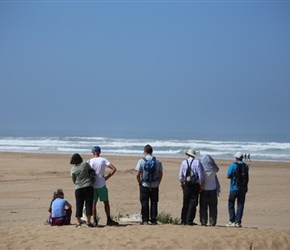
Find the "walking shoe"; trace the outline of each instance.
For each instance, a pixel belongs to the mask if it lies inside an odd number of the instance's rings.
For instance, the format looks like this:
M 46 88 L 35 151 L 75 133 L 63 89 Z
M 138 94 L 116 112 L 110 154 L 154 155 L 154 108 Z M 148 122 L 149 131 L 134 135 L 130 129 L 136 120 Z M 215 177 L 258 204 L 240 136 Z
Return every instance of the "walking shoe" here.
M 144 221 L 140 222 L 140 225 L 149 225 L 151 224 L 147 221 Z
M 96 227 L 98 226 L 98 221 L 96 219 L 93 223 L 93 226 Z
M 240 228 L 243 226 L 239 223 L 235 223 L 235 227 Z
M 119 225 L 119 223 L 113 220 L 108 220 L 107 222 L 107 226 L 115 226 Z
M 79 224 L 78 222 L 76 225 L 77 228 L 80 228 L 81 226 L 80 222 Z
M 225 225 L 228 227 L 235 227 L 235 222 L 230 222 L 230 221 Z
M 197 223 L 193 222 L 187 222 L 186 225 L 191 225 L 189 226 L 197 225 Z
M 90 222 L 91 223 L 87 223 L 86 226 L 87 227 L 94 227 L 94 225 Z
M 152 222 L 151 225 L 158 225 L 158 223 L 156 222 Z

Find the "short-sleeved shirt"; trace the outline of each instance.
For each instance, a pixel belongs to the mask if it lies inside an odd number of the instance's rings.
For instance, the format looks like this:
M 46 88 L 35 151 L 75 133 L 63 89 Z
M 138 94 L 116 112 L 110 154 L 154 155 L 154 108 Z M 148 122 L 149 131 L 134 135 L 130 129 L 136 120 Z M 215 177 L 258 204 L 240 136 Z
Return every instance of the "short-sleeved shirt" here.
M 240 189 L 235 185 L 235 174 L 234 174 L 237 167 L 237 166 L 234 161 L 233 163 L 231 163 L 229 167 L 227 172 L 227 176 L 231 177 L 230 178 L 230 191 L 235 191 Z M 244 162 L 242 161 L 237 161 L 237 163 L 241 164 Z M 249 172 L 249 167 L 246 163 L 246 168 Z
M 101 188 L 105 186 L 106 184 L 105 177 L 104 179 L 105 172 L 105 168 L 109 166 L 110 164 L 110 163 L 106 158 L 100 157 L 93 157 L 95 158 L 91 158 L 88 162 L 93 169 L 94 169 L 96 174 L 96 178 L 94 183 L 93 186 L 95 188 Z
M 139 160 L 135 168 L 135 170 L 140 172 L 142 177 L 143 174 L 143 171 L 145 163 L 145 161 L 143 158 Z M 158 180 L 156 181 L 152 181 L 151 183 L 143 181 L 142 182 L 142 186 L 147 187 L 152 187 L 154 188 L 159 186 L 159 182 Z M 156 162 L 157 172 L 163 171 L 163 169 L 162 162 L 158 159 L 155 156 Z M 146 155 L 145 158 L 147 160 L 152 160 L 153 156 L 151 155 Z
M 52 218 L 58 218 L 66 216 L 65 207 L 65 206 L 69 204 L 67 200 L 60 198 L 56 198 L 52 203 L 52 210 L 51 214 Z
M 91 169 L 91 167 L 87 162 L 83 162 L 81 163 L 76 165 L 71 168 L 71 176 L 72 180 L 75 184 L 75 189 L 91 186 L 91 182 L 89 176 L 89 169 Z
M 185 180 L 187 169 L 189 164 L 192 170 L 192 174 L 195 174 L 197 177 L 196 183 L 200 183 L 199 184 L 203 181 L 204 181 L 204 173 L 203 168 L 199 160 L 196 159 L 192 157 L 190 157 L 186 160 L 182 161 L 180 168 L 179 175 L 179 180 L 180 182 L 184 182 Z M 188 164 L 187 163 L 188 160 Z

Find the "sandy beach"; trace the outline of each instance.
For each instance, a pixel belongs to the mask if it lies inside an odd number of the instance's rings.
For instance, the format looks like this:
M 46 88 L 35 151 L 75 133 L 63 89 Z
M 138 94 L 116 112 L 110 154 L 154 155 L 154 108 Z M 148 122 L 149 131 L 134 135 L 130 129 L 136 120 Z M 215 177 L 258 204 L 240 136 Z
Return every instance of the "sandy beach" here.
M 229 181 L 226 177 L 226 171 L 231 161 L 215 159 L 220 169 L 218 175 L 222 189 L 218 207 L 218 219 L 216 227 L 204 227 L 200 226 L 198 211 L 195 220 L 199 225 L 193 227 L 169 224 L 160 224 L 156 226 L 143 226 L 136 222 L 120 222 L 120 227 L 112 227 L 106 226 L 106 218 L 102 203 L 98 203 L 97 207 L 100 218 L 99 226 L 95 228 L 77 228 L 73 225 L 60 227 L 53 227 L 44 224 L 49 215 L 47 210 L 54 190 L 58 188 L 63 188 L 66 198 L 73 206 L 72 224 L 76 223 L 74 216 L 75 209 L 74 186 L 69 175 L 71 167 L 69 163 L 71 155 L 65 154 L 46 154 L 12 153 L 0 152 L 0 206 L 1 210 L 0 219 L 0 249 L 164 249 L 290 249 L 290 184 L 289 180 L 290 172 L 290 162 L 267 162 L 255 161 L 247 162 L 250 166 L 250 176 L 249 191 L 247 195 L 242 228 L 228 228 L 224 226 L 228 221 L 227 201 L 229 190 Z M 139 193 L 134 170 L 139 157 L 110 156 L 102 155 L 117 167 L 117 173 L 107 182 L 112 215 L 118 217 L 140 213 Z M 180 164 L 183 159 L 158 157 L 163 162 L 164 172 L 164 177 L 160 187 L 159 213 L 163 211 L 175 218 L 180 218 L 180 212 L 182 204 L 182 193 L 178 180 L 178 175 Z M 82 156 L 85 161 L 91 158 L 90 154 Z

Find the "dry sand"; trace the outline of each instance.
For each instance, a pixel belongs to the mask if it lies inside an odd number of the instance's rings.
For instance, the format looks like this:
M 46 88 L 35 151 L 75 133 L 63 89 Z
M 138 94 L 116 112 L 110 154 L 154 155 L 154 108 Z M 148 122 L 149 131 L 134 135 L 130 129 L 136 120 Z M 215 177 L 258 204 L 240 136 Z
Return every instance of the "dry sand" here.
M 243 228 L 226 228 L 225 225 L 228 221 L 227 202 L 229 190 L 229 182 L 226 178 L 226 172 L 230 161 L 222 160 L 216 160 L 220 168 L 218 175 L 222 188 L 222 193 L 219 198 L 217 227 L 187 226 L 168 224 L 160 224 L 156 226 L 144 226 L 131 222 L 121 222 L 119 227 L 106 227 L 106 220 L 102 202 L 97 205 L 100 218 L 100 226 L 96 228 L 77 227 L 73 226 L 53 227 L 43 224 L 48 217 L 47 210 L 54 190 L 59 187 L 64 189 L 65 197 L 73 206 L 73 215 L 75 211 L 74 186 L 69 175 L 70 167 L 69 162 L 71 155 L 55 154 L 0 153 L 0 211 L 0 249 L 151 249 L 290 249 L 290 181 L 290 163 L 250 161 L 250 180 L 243 220 Z M 138 157 L 105 156 L 117 167 L 118 171 L 107 183 L 109 190 L 111 209 L 112 215 L 131 215 L 140 213 L 139 193 L 134 170 Z M 174 217 L 179 217 L 182 204 L 182 193 L 178 180 L 178 175 L 180 164 L 183 159 L 167 158 L 159 158 L 163 161 L 164 177 L 160 187 L 159 213 L 163 211 Z M 85 161 L 92 155 L 82 155 Z M 199 223 L 198 211 L 194 222 Z M 72 224 L 77 222 L 72 216 Z

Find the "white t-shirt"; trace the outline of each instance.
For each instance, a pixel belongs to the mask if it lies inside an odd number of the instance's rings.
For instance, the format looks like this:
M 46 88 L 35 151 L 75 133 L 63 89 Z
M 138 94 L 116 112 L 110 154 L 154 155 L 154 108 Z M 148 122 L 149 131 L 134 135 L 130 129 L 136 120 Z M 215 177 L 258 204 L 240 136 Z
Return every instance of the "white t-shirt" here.
M 95 158 L 91 158 L 88 162 L 95 171 L 96 173 L 96 179 L 93 185 L 94 188 L 101 188 L 106 185 L 106 182 L 104 178 L 105 173 L 105 169 L 110 163 L 106 158 L 98 157 L 93 157 Z

